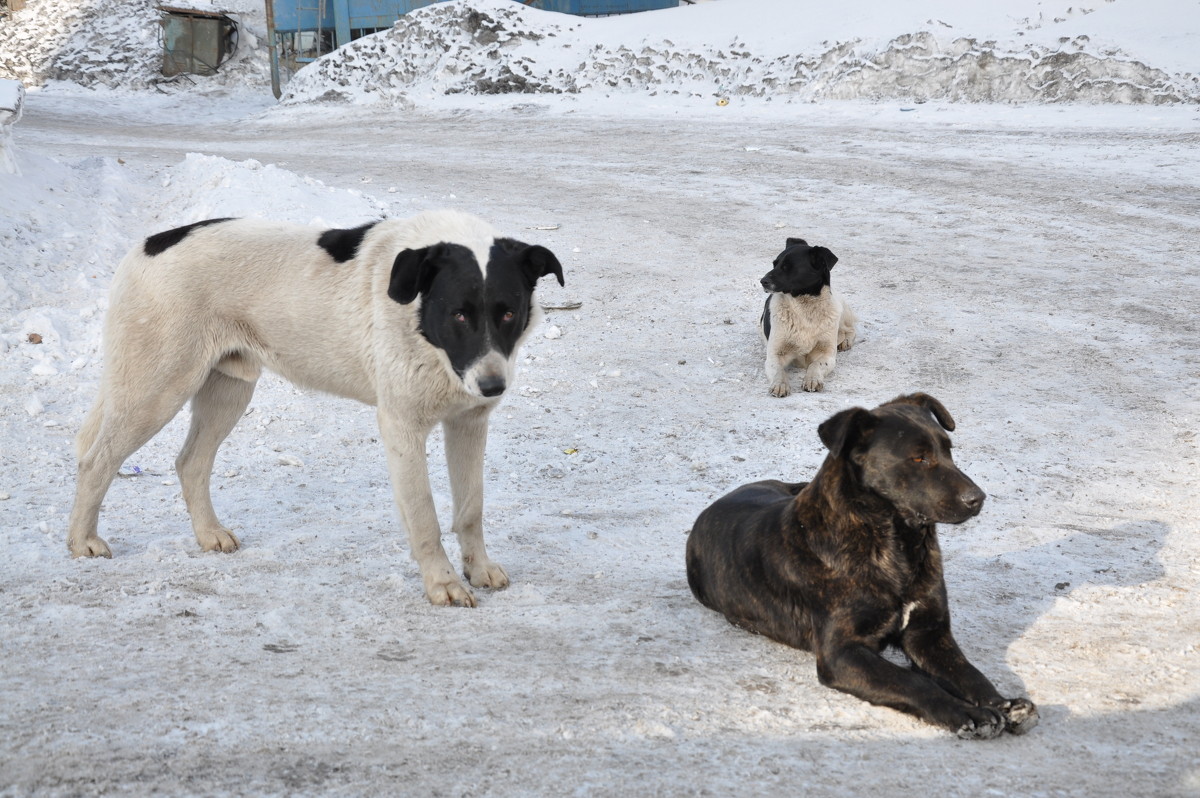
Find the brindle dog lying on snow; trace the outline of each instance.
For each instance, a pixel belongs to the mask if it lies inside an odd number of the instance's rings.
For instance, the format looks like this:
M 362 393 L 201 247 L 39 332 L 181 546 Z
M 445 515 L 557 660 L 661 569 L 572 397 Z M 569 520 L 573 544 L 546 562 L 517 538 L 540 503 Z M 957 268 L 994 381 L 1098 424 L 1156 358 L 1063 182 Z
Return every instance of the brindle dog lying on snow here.
M 963 655 L 952 635 L 935 523 L 960 523 L 979 513 L 986 495 L 952 463 L 948 434 L 956 425 L 942 403 L 924 393 L 897 397 L 870 412 L 859 407 L 841 411 L 820 425 L 818 433 L 830 452 L 811 483 L 764 481 L 742 486 L 717 501 L 698 517 L 687 543 L 687 570 L 690 587 L 701 603 L 724 614 L 734 624 L 792 646 L 814 652 L 821 683 L 873 703 L 905 711 L 968 738 L 994 738 L 1006 730 L 1021 735 L 1036 725 L 1039 713 L 1026 698 L 1005 699 Z M 888 645 L 898 646 L 912 662 L 907 669 L 880 656 Z

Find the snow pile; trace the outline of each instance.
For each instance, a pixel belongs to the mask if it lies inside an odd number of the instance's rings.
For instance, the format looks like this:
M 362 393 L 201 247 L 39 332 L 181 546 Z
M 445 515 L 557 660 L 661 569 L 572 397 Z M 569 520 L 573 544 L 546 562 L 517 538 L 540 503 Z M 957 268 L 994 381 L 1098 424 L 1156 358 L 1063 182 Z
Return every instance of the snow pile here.
M 88 87 L 145 88 L 162 83 L 162 50 L 159 2 L 151 0 L 32 0 L 21 10 L 8 17 L 0 17 L 0 77 L 16 78 L 31 87 L 44 85 L 48 81 L 65 81 Z M 234 0 L 212 10 L 228 11 L 239 20 L 239 49 L 216 76 L 205 79 L 207 85 L 238 85 L 250 82 L 265 86 L 269 79 L 266 49 L 259 44 L 266 32 L 238 14 L 243 5 L 253 18 L 261 13 L 261 4 L 254 0 Z M 192 1 L 186 6 L 206 10 L 206 3 Z
M 19 156 L 20 174 L 0 174 L 0 249 L 4 254 L 5 270 L 0 275 L 0 316 L 12 320 L 24 308 L 71 302 L 88 309 L 87 316 L 97 310 L 91 303 L 96 275 L 107 273 L 125 246 L 112 240 L 129 222 L 129 208 L 140 203 L 140 188 L 132 181 L 121 164 L 113 159 L 89 157 L 68 165 L 21 150 Z M 81 231 L 79 221 L 86 219 L 90 227 Z
M 19 81 L 0 79 L 0 174 L 8 174 L 19 173 L 19 168 L 13 155 L 12 144 L 12 128 L 20 118 L 22 114 L 24 87 Z
M 1103 8 L 1045 20 L 1039 14 L 1013 18 L 1012 11 L 962 10 L 931 0 L 907 10 L 879 9 L 860 1 L 814 22 L 812 9 L 765 0 L 733 0 L 611 19 L 583 19 L 540 11 L 509 0 L 462 0 L 423 8 L 400 19 L 392 29 L 351 43 L 299 72 L 288 87 L 283 103 L 322 101 L 405 103 L 418 96 L 451 94 L 635 92 L 653 95 L 779 97 L 797 100 L 850 99 L 979 102 L 1173 103 L 1200 100 L 1200 77 L 1191 73 L 1168 74 L 1174 59 L 1162 69 L 1129 55 L 1109 38 L 1081 32 L 1122 28 L 1132 7 L 1109 0 Z M 1151 1 L 1136 12 L 1159 23 L 1158 30 L 1200 30 L 1200 6 L 1181 10 Z M 1156 56 L 1164 37 L 1130 35 L 1138 50 Z M 1039 3 L 1016 3 L 1035 11 Z M 943 16 L 923 18 L 931 10 Z
M 191 153 L 164 175 L 154 197 L 160 205 L 147 225 L 146 234 L 211 218 L 236 217 L 265 218 L 307 224 L 335 226 L 359 224 L 366 219 L 383 217 L 389 212 L 386 205 L 356 189 L 335 189 L 311 177 L 304 176 L 272 164 L 264 164 L 252 159 L 235 163 L 220 157 Z
M 41 85 L 48 80 L 67 80 L 85 85 L 132 86 L 145 85 L 161 64 L 161 52 L 156 33 L 159 15 L 154 0 L 100 0 L 94 3 L 82 3 L 77 0 L 36 0 L 9 19 L 0 19 L 0 73 L 19 79 L 31 86 Z

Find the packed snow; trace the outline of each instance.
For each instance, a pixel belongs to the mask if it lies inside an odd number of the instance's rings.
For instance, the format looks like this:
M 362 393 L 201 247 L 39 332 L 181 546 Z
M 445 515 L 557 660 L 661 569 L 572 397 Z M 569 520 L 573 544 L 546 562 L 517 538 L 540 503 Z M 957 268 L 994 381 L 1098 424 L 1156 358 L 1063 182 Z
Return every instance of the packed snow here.
M 1200 126 L 1193 47 L 1199 3 L 1099 1 L 1087 9 L 1045 0 L 834 4 L 725 0 L 623 18 L 579 20 L 493 0 L 459 0 L 425 9 L 297 74 L 278 106 L 267 84 L 260 4 L 230 2 L 251 35 L 224 75 L 158 83 L 152 5 L 35 0 L 0 26 L 0 77 L 25 83 L 24 114 L 11 128 L 12 173 L 0 173 L 0 794 L 395 795 L 891 795 L 1200 796 L 1199 509 L 1200 345 L 1194 297 L 1200 294 Z M 564 263 L 566 288 L 543 280 L 544 319 L 523 350 L 519 380 L 494 415 L 485 470 L 487 542 L 514 582 L 468 609 L 430 607 L 395 514 L 372 409 L 265 378 L 213 472 L 216 509 L 244 542 L 231 556 L 197 551 L 172 465 L 186 429 L 186 411 L 124 465 L 100 517 L 112 560 L 71 560 L 64 546 L 76 468 L 72 443 L 103 368 L 100 334 L 114 264 L 146 235 L 203 218 L 244 215 L 337 227 L 439 207 L 469 209 L 512 236 L 550 247 Z M 912 389 L 937 395 L 956 417 L 955 461 L 990 495 L 978 519 L 940 529 L 956 635 L 968 655 L 1003 691 L 1038 703 L 1043 722 L 1028 736 L 973 743 L 818 685 L 812 657 L 736 629 L 692 599 L 683 572 L 683 546 L 693 518 L 718 495 L 755 478 L 807 479 L 823 460 L 816 425 L 842 407 L 874 405 Z M 830 247 L 839 257 L 832 280 L 863 322 L 822 393 L 769 397 L 756 323 L 764 299 L 758 281 L 790 234 Z M 433 487 L 444 520 L 451 504 L 438 434 L 430 441 Z

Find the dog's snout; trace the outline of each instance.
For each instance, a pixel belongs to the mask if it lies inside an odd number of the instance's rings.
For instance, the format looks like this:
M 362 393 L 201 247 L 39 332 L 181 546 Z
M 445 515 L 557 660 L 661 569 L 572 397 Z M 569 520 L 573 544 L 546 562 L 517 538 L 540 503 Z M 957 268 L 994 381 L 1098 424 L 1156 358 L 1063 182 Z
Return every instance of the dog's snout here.
M 485 397 L 493 397 L 501 395 L 506 390 L 506 381 L 503 376 L 497 375 L 480 377 L 477 384 L 481 395 Z
M 979 513 L 982 508 L 986 495 L 978 486 L 972 484 L 960 494 L 960 503 L 974 515 Z
M 769 275 L 763 277 L 760 281 L 763 288 L 766 292 L 774 292 L 775 289 L 774 284 Z

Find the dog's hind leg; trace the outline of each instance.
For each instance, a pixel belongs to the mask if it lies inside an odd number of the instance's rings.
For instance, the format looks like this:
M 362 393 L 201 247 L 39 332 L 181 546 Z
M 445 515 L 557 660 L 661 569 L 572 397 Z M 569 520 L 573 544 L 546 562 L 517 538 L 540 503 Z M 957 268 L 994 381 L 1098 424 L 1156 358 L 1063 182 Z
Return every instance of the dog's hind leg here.
M 845 351 L 851 349 L 856 341 L 856 326 L 857 318 L 848 305 L 843 304 L 839 323 L 837 341 L 837 347 L 838 351 Z
M 88 414 L 76 438 L 76 452 L 79 465 L 76 494 L 69 522 L 68 547 L 74 557 L 89 556 L 111 557 L 111 551 L 106 542 L 98 536 L 97 528 L 100 504 L 120 465 L 118 461 L 116 468 L 109 469 L 107 462 L 97 464 L 96 459 L 87 457 L 100 434 L 105 414 L 105 400 L 103 389 Z M 85 459 L 90 466 L 85 472 Z M 104 474 L 111 470 L 106 479 Z
M 122 463 L 148 441 L 174 417 L 195 388 L 196 382 L 184 374 L 155 379 L 152 384 L 129 380 L 135 387 L 126 389 L 113 377 L 102 382 L 101 392 L 77 438 L 79 461 L 76 492 L 68 524 L 68 547 L 74 557 L 95 556 L 111 557 L 111 549 L 98 534 L 98 521 L 101 504 Z M 106 369 L 118 369 L 122 364 L 106 364 Z
M 444 421 L 447 462 L 450 475 L 454 512 L 453 529 L 460 543 L 464 574 L 475 587 L 503 588 L 509 584 L 508 576 L 502 567 L 490 559 L 485 548 L 482 521 L 483 491 L 483 465 L 490 408 L 480 408 Z
M 253 394 L 256 383 L 230 376 L 214 368 L 191 401 L 191 424 L 185 443 L 176 461 L 176 468 L 195 535 L 203 551 L 233 552 L 241 545 L 235 535 L 217 519 L 211 500 L 210 485 L 211 472 L 218 448 L 242 416 Z
M 104 417 L 103 394 L 101 393 L 87 414 L 75 441 L 76 459 L 82 458 L 91 447 L 99 433 L 100 427 Z

